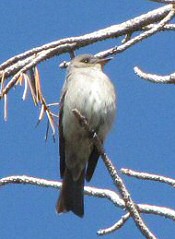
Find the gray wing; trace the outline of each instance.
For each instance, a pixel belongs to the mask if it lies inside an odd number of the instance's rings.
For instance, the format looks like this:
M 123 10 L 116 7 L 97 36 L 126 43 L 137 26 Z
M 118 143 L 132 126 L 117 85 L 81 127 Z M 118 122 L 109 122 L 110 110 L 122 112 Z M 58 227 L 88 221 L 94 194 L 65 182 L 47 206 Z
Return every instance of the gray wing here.
M 94 146 L 88 161 L 88 164 L 86 172 L 86 180 L 89 182 L 91 179 L 95 170 L 98 160 L 100 155 L 96 147 Z

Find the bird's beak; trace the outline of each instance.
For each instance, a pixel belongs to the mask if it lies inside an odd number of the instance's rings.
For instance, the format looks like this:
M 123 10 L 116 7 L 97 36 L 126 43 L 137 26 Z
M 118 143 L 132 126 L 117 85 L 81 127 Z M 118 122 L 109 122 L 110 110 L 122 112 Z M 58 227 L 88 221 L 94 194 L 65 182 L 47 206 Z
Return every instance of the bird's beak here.
M 102 58 L 97 60 L 97 64 L 98 63 L 103 66 L 111 60 L 114 58 L 112 57 L 105 57 L 107 58 Z

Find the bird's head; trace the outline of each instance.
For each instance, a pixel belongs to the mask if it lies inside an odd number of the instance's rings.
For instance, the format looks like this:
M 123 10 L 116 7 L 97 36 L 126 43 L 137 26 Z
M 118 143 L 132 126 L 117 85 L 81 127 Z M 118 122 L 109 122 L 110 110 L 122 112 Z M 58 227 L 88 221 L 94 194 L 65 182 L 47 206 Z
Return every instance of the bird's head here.
M 104 58 L 100 58 L 90 54 L 83 54 L 85 55 L 81 55 L 74 57 L 76 58 L 73 58 L 70 64 L 70 66 L 78 68 L 85 68 L 94 67 L 98 68 L 103 69 L 104 65 L 112 59 L 112 57 Z

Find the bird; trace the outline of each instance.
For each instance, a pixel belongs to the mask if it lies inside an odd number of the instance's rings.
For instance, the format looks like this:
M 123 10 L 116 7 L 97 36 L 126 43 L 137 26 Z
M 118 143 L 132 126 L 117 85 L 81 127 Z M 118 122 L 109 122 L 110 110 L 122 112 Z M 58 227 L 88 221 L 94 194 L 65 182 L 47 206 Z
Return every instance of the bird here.
M 59 198 L 57 202 L 56 209 L 58 214 L 71 211 L 76 215 L 80 217 L 84 217 L 84 186 L 85 180 L 89 182 L 92 177 L 100 155 L 96 147 L 90 138 L 88 132 L 82 127 L 73 113 L 74 109 L 78 110 L 86 119 L 90 128 L 95 132 L 96 132 L 102 144 L 103 144 L 108 133 L 112 126 L 116 112 L 116 94 L 114 86 L 108 76 L 103 71 L 105 64 L 112 59 L 108 57 L 100 58 L 90 54 L 83 54 L 75 57 L 71 60 L 68 67 L 65 81 L 63 87 L 60 100 L 59 123 L 59 143 L 60 165 L 60 175 L 63 180 L 62 186 Z

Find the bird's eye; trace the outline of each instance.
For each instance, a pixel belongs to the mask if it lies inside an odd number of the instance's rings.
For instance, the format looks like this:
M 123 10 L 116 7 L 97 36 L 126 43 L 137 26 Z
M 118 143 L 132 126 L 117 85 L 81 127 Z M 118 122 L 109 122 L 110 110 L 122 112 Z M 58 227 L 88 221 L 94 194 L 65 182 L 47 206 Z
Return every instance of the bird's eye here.
M 86 58 L 82 60 L 82 62 L 87 63 L 89 63 L 89 58 Z

